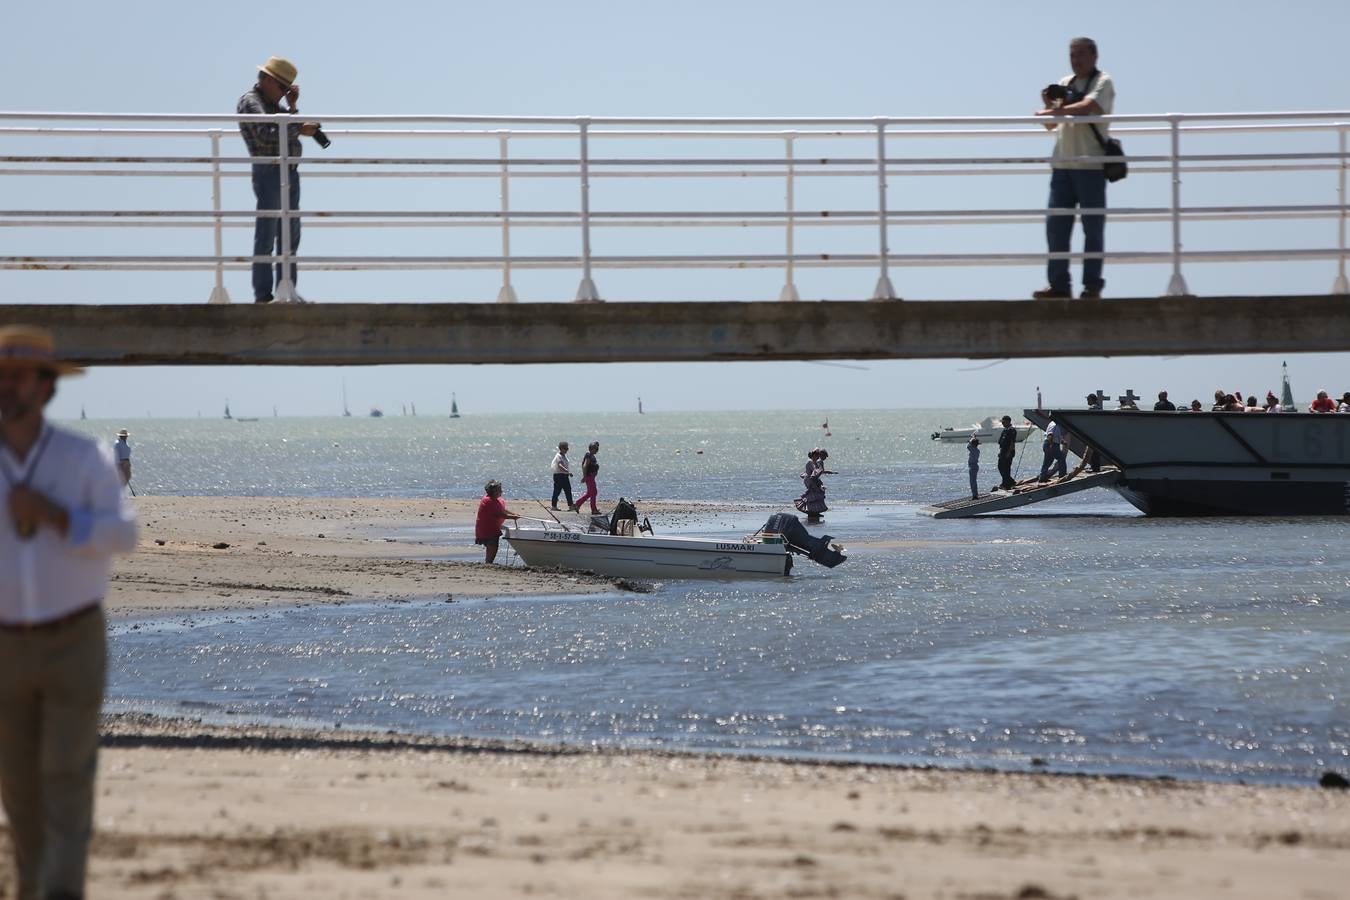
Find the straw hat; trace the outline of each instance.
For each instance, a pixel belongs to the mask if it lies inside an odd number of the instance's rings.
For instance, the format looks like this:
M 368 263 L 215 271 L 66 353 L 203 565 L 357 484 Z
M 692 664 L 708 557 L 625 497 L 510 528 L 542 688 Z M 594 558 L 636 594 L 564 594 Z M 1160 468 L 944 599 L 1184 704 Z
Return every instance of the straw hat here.
M 125 429 L 122 429 L 117 432 L 116 436 L 120 438 L 121 437 L 129 437 L 130 435 L 129 431 Z
M 272 55 L 265 64 L 258 66 L 258 70 L 269 75 L 274 78 L 287 88 L 291 87 L 298 75 L 298 71 L 295 65 L 287 59 Z
M 28 366 L 53 371 L 59 375 L 72 375 L 83 374 L 84 369 L 69 362 L 56 358 L 54 341 L 50 333 L 44 329 L 26 325 L 0 326 L 0 366 Z

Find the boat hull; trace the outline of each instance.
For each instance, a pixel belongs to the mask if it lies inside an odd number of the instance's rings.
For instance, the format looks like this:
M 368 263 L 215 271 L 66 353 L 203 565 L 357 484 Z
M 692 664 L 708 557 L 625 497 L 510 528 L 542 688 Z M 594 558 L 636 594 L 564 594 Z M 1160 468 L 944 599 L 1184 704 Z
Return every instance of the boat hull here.
M 783 544 L 730 541 L 680 537 L 629 536 L 525 529 L 506 529 L 506 540 L 528 566 L 556 567 L 590 571 L 606 575 L 641 578 L 759 578 L 784 576 L 790 573 L 791 558 Z
M 1295 413 L 1278 414 L 1057 410 L 1050 415 L 1072 435 L 1098 450 L 1106 461 L 1120 466 L 1123 475 L 1114 489 L 1145 514 L 1161 516 L 1232 515 L 1286 516 L 1350 514 L 1350 415 Z

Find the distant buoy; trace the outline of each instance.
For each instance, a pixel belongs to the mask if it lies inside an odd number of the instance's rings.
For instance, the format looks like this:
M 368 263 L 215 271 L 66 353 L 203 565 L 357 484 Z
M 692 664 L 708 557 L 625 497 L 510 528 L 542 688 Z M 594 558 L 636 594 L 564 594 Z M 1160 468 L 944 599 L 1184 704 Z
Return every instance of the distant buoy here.
M 696 455 L 703 455 L 704 453 L 705 452 L 701 449 L 700 449 L 696 451 Z

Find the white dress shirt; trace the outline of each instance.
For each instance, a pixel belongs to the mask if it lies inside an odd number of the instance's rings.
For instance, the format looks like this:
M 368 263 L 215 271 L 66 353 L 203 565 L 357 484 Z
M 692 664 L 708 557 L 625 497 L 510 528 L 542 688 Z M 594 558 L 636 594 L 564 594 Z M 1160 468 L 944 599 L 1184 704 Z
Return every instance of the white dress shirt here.
M 0 624 L 37 624 L 58 619 L 104 599 L 114 555 L 132 553 L 137 543 L 136 513 L 125 496 L 108 449 L 87 438 L 44 423 L 39 439 L 21 463 L 6 444 L 0 443 L 0 490 L 6 498 L 11 488 L 25 482 L 68 511 L 69 527 L 65 536 L 49 525 L 42 525 L 30 539 L 20 540 L 6 504 L 0 503 Z

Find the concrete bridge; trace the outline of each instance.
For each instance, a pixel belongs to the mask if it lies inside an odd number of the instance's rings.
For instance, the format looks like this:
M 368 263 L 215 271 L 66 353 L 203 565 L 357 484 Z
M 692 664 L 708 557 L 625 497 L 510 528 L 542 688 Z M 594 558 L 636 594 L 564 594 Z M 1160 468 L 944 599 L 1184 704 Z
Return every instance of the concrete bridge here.
M 33 322 L 52 328 L 64 353 L 87 365 L 287 365 L 480 364 L 939 358 L 988 358 L 1350 351 L 1350 296 L 1167 298 L 1089 301 L 746 302 L 317 304 L 253 305 L 0 305 L 0 323 Z

